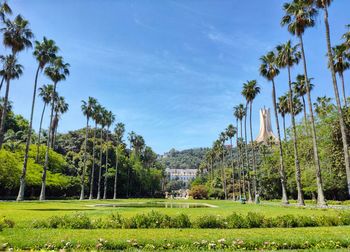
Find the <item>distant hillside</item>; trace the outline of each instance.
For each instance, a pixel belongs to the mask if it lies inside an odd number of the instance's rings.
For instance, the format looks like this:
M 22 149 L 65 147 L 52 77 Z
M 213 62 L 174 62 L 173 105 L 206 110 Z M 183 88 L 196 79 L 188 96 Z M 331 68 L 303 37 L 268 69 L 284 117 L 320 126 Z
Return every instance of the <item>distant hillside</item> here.
M 208 148 L 192 148 L 194 149 L 190 149 L 179 151 L 172 149 L 168 152 L 163 155 L 161 159 L 166 168 L 177 169 L 198 169 L 201 161 L 205 156 L 206 151 L 210 149 Z

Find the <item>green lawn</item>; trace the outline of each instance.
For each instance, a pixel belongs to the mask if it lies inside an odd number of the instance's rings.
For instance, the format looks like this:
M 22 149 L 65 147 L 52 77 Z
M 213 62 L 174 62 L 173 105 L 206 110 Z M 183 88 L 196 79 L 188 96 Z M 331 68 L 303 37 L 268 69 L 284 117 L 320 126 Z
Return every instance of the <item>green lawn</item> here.
M 35 201 L 21 202 L 0 202 L 0 217 L 4 216 L 15 221 L 16 225 L 11 229 L 7 228 L 0 232 L 0 250 L 2 244 L 8 243 L 12 247 L 20 249 L 41 248 L 53 246 L 57 249 L 63 247 L 68 241 L 71 246 L 89 249 L 99 246 L 108 249 L 123 249 L 133 247 L 139 248 L 144 247 L 151 249 L 155 246 L 157 248 L 187 249 L 191 250 L 210 247 L 209 243 L 213 242 L 215 248 L 224 248 L 235 243 L 235 249 L 239 246 L 250 249 L 259 248 L 271 249 L 304 248 L 334 248 L 338 247 L 350 248 L 350 227 L 346 226 L 342 227 L 285 228 L 230 229 L 104 229 L 83 230 L 61 229 L 31 229 L 31 223 L 36 219 L 43 219 L 53 216 L 71 214 L 78 212 L 82 212 L 93 218 L 106 216 L 118 211 L 122 216 L 129 217 L 138 213 L 144 213 L 154 210 L 170 215 L 175 215 L 179 213 L 185 213 L 194 219 L 207 214 L 225 216 L 234 212 L 244 214 L 248 212 L 258 212 L 270 217 L 289 214 L 313 216 L 322 215 L 330 215 L 337 216 L 340 210 L 328 209 L 319 209 L 288 207 L 284 207 L 277 204 L 263 204 L 259 205 L 249 204 L 244 205 L 230 201 L 220 201 L 212 200 L 204 201 L 186 200 L 182 201 L 178 200 L 173 202 L 207 203 L 218 207 L 210 208 L 127 208 L 93 207 L 94 204 L 121 202 L 132 202 L 161 201 L 153 199 L 133 199 L 135 200 L 99 201 L 53 201 L 39 202 Z M 100 245 L 98 241 L 101 237 L 103 239 Z

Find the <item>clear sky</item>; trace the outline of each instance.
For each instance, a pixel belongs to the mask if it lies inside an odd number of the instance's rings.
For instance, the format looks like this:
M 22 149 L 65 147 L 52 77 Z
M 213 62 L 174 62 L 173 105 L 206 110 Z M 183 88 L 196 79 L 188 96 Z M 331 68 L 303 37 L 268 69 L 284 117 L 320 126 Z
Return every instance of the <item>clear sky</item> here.
M 69 112 L 62 117 L 58 131 L 63 132 L 84 127 L 85 121 L 80 109 L 81 100 L 91 96 L 97 98 L 100 103 L 115 113 L 117 120 L 125 123 L 127 132 L 133 130 L 144 137 L 147 144 L 160 154 L 172 148 L 181 149 L 210 146 L 220 132 L 230 123 L 235 123 L 232 113 L 232 107 L 244 101 L 240 95 L 242 84 L 245 80 L 257 79 L 262 89 L 260 94 L 254 102 L 253 126 L 254 136 L 258 135 L 259 123 L 259 108 L 266 106 L 272 108 L 271 95 L 271 84 L 260 77 L 258 72 L 259 57 L 279 44 L 287 41 L 290 37 L 286 29 L 279 26 L 282 15 L 282 0 L 261 1 L 217 0 L 69 0 L 52 1 L 42 0 L 9 0 L 15 14 L 20 13 L 28 20 L 37 40 L 41 40 L 43 36 L 54 39 L 61 49 L 60 53 L 71 66 L 71 75 L 65 82 L 59 83 L 58 92 L 65 97 L 70 106 Z M 317 20 L 315 28 L 307 31 L 304 39 L 309 66 L 309 75 L 314 78 L 315 90 L 312 98 L 325 95 L 333 96 L 330 74 L 326 66 L 326 49 L 323 20 L 321 15 Z M 14 111 L 29 118 L 34 73 L 37 65 L 32 55 L 32 50 L 20 54 L 20 62 L 25 68 L 24 75 L 18 80 L 12 82 L 10 98 L 14 103 Z M 346 31 L 345 25 L 350 23 L 350 2 L 346 0 L 335 0 L 330 10 L 330 18 L 332 42 L 339 43 L 341 35 Z M 282 95 L 287 89 L 287 74 L 283 70 L 276 81 L 278 95 Z M 37 130 L 42 103 L 38 100 L 35 116 L 35 127 Z M 39 84 L 48 84 L 49 80 L 41 74 Z M 301 65 L 292 70 L 294 76 L 301 71 Z M 350 73 L 345 73 L 346 82 L 350 83 Z M 0 46 L 0 53 L 4 55 L 4 49 Z M 48 125 L 48 114 L 44 123 Z

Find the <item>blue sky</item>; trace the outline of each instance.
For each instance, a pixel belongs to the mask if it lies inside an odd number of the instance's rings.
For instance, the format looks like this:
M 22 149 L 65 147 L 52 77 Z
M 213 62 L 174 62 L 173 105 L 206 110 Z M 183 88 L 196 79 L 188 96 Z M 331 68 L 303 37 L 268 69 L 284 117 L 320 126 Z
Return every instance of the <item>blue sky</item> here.
M 71 66 L 71 75 L 65 82 L 59 83 L 58 92 L 65 97 L 70 106 L 69 112 L 63 116 L 58 131 L 63 132 L 83 127 L 85 120 L 80 110 L 81 100 L 91 96 L 96 97 L 99 102 L 115 113 L 117 120 L 125 123 L 127 132 L 133 130 L 137 133 L 143 135 L 147 143 L 158 153 L 162 153 L 172 148 L 181 149 L 210 146 L 220 132 L 230 123 L 234 123 L 232 107 L 244 101 L 240 95 L 242 83 L 248 80 L 257 79 L 262 91 L 254 102 L 253 127 L 255 137 L 259 131 L 259 108 L 266 106 L 272 108 L 271 95 L 271 84 L 260 77 L 258 72 L 259 57 L 279 44 L 291 39 L 289 33 L 279 25 L 282 15 L 282 5 L 284 1 L 276 0 L 263 1 L 259 0 L 244 1 L 232 0 L 137 0 L 105 0 L 101 1 L 85 0 L 64 0 L 58 1 L 36 0 L 9 0 L 15 14 L 20 13 L 29 20 L 36 39 L 41 40 L 43 36 L 54 39 L 61 49 L 60 53 Z M 325 95 L 333 96 L 330 74 L 326 67 L 326 49 L 323 20 L 320 15 L 314 29 L 307 31 L 304 38 L 310 77 L 314 77 L 315 90 L 312 98 Z M 37 65 L 32 55 L 32 50 L 20 54 L 20 62 L 26 68 L 23 76 L 11 84 L 10 98 L 14 103 L 14 111 L 29 118 L 34 72 Z M 345 24 L 350 24 L 350 2 L 346 0 L 335 0 L 330 10 L 330 19 L 332 40 L 334 44 L 339 43 L 341 35 L 345 32 Z M 276 81 L 278 95 L 282 95 L 287 89 L 287 74 L 283 70 Z M 40 112 L 43 106 L 40 99 L 36 106 L 35 127 L 38 128 Z M 51 82 L 42 74 L 39 80 L 40 85 Z M 294 76 L 302 71 L 301 65 L 292 70 Z M 350 74 L 345 73 L 346 82 L 350 82 Z M 4 47 L 0 47 L 0 54 L 4 53 Z M 48 125 L 48 114 L 44 123 Z

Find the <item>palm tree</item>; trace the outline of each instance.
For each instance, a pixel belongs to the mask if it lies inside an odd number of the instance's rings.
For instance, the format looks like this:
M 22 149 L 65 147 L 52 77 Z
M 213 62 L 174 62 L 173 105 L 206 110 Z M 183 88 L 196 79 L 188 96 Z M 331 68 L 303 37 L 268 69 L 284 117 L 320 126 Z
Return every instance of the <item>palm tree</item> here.
M 3 22 L 4 24 L 5 20 L 6 15 L 11 15 L 12 13 L 12 11 L 10 7 L 5 0 L 4 2 L 0 4 L 0 17 L 2 22 Z
M 86 101 L 82 101 L 82 103 L 81 108 L 83 113 L 86 118 L 85 140 L 84 143 L 84 161 L 83 168 L 81 176 L 81 189 L 80 200 L 83 200 L 84 198 L 84 183 L 86 167 L 87 155 L 87 145 L 88 135 L 89 121 L 90 119 L 93 115 L 93 110 L 97 103 L 97 101 L 96 99 L 92 97 L 88 97 L 88 100 Z
M 96 133 L 98 124 L 100 124 L 101 120 L 101 114 L 102 106 L 96 102 L 96 103 L 93 109 L 92 117 L 95 123 L 93 141 L 93 148 L 92 159 L 93 159 L 90 176 L 90 187 L 89 200 L 92 200 L 93 198 L 93 188 L 94 182 L 95 164 L 95 151 Z
M 50 103 L 53 91 L 53 87 L 54 88 L 52 84 L 47 84 L 49 85 L 43 85 L 43 86 L 39 88 L 39 95 L 42 99 L 44 103 L 43 110 L 41 116 L 40 124 L 39 128 L 37 145 L 36 164 L 37 163 L 39 162 L 39 153 L 41 141 L 41 135 L 43 119 L 46 107 L 49 103 Z M 57 95 L 57 92 L 54 96 L 56 97 Z M 58 98 L 54 98 L 56 99 Z
M 27 167 L 28 155 L 31 139 L 32 127 L 34 111 L 38 79 L 39 71 L 42 71 L 47 63 L 53 59 L 56 55 L 58 48 L 53 40 L 49 40 L 44 37 L 42 42 L 35 41 L 35 49 L 33 53 L 34 56 L 38 62 L 38 66 L 36 71 L 33 92 L 32 101 L 31 112 L 28 131 L 28 135 L 26 143 L 24 159 L 23 164 L 22 173 L 20 179 L 20 186 L 17 198 L 17 202 L 23 200 L 24 196 L 25 180 Z
M 103 106 L 100 111 L 99 119 L 99 123 L 101 126 L 101 130 L 100 135 L 101 133 L 100 140 L 100 159 L 99 166 L 98 181 L 98 185 L 97 200 L 100 200 L 101 198 L 101 184 L 102 176 L 103 154 L 103 132 L 105 125 L 106 127 L 106 121 L 107 111 Z
M 350 52 L 347 52 L 347 49 L 345 44 L 341 44 L 332 48 L 333 53 L 334 69 L 338 74 L 341 80 L 342 84 L 342 91 L 344 106 L 347 107 L 347 102 L 345 88 L 344 74 L 343 73 L 350 68 Z
M 225 131 L 226 136 L 230 139 L 230 157 L 231 161 L 232 175 L 232 186 L 233 190 L 232 195 L 232 199 L 235 200 L 235 192 L 234 188 L 235 184 L 234 173 L 235 173 L 234 169 L 233 154 L 233 140 L 232 142 L 233 137 L 237 134 L 237 128 L 236 128 L 231 124 L 229 124 Z
M 350 49 L 350 31 L 346 32 L 345 35 L 344 33 L 342 37 L 345 41 L 344 42 L 345 47 L 348 49 Z M 348 27 L 346 28 L 350 29 L 350 24 L 349 24 L 345 26 Z
M 282 18 L 281 25 L 283 26 L 288 25 L 288 30 L 292 35 L 296 35 L 300 41 L 301 51 L 303 62 L 304 71 L 306 86 L 306 90 L 308 102 L 310 116 L 311 122 L 311 132 L 312 136 L 314 157 L 316 176 L 318 196 L 317 200 L 319 206 L 325 206 L 326 204 L 323 188 L 322 178 L 321 171 L 318 149 L 317 139 L 314 118 L 311 96 L 310 90 L 311 90 L 308 77 L 306 59 L 304 49 L 303 39 L 303 35 L 306 29 L 315 25 L 315 17 L 317 14 L 317 9 L 312 5 L 310 5 L 310 1 L 300 0 L 294 0 L 290 3 L 285 3 L 283 6 L 286 15 Z
M 120 123 L 117 123 L 114 131 L 115 132 L 116 140 L 116 145 L 117 143 L 116 150 L 116 159 L 115 170 L 114 185 L 114 189 L 113 198 L 115 201 L 117 194 L 117 187 L 118 169 L 118 163 L 119 159 L 118 154 L 118 148 L 121 143 L 122 143 L 125 130 L 125 126 L 122 122 L 118 122 Z
M 282 119 L 283 128 L 284 134 L 284 139 L 285 143 L 287 141 L 286 136 L 287 136 L 286 132 L 285 121 L 285 117 L 290 111 L 289 112 L 290 106 L 288 96 L 288 94 L 284 95 L 283 95 L 279 97 L 278 96 L 278 101 L 277 105 L 278 113 L 281 115 Z
M 1 59 L 3 65 L 5 81 L 6 81 L 6 90 L 4 98 L 3 107 L 6 108 L 8 107 L 9 99 L 10 81 L 13 79 L 17 79 L 22 75 L 23 71 L 23 66 L 19 64 L 18 63 L 16 57 L 13 55 L 8 55 Z M 2 142 L 3 144 L 5 126 L 7 117 L 7 112 L 9 112 L 5 109 L 4 109 L 1 115 L 0 128 L 0 150 L 2 147 Z
M 314 103 L 315 111 L 319 116 L 323 117 L 328 115 L 334 108 L 334 106 L 331 102 L 332 99 L 331 98 L 326 96 L 321 96 L 323 97 L 318 97 L 316 98 L 316 102 Z
M 243 139 L 243 129 L 242 124 L 244 116 L 245 118 L 246 112 L 246 111 L 243 104 L 240 104 L 234 107 L 234 116 L 236 117 L 237 127 L 238 130 L 238 120 L 240 123 L 240 139 Z M 240 165 L 239 179 L 241 185 L 241 181 L 242 171 L 243 173 L 243 190 L 244 200 L 246 197 L 245 178 L 244 169 L 244 154 L 241 147 L 242 145 L 239 144 L 238 133 L 237 136 L 236 141 L 237 143 L 236 144 L 239 151 L 239 159 L 241 160 Z M 240 200 L 242 199 L 240 196 Z
M 58 126 L 59 120 L 61 115 L 67 112 L 69 108 L 69 104 L 65 102 L 65 98 L 61 96 L 57 96 L 55 103 L 55 107 L 54 109 L 55 113 L 53 121 L 52 134 L 52 141 L 51 146 L 54 148 L 56 140 Z
M 276 95 L 274 78 L 279 74 L 279 70 L 277 64 L 276 56 L 274 52 L 270 51 L 265 55 L 260 58 L 261 62 L 260 71 L 260 75 L 264 77 L 269 81 L 271 81 L 272 85 L 272 101 L 274 109 L 278 139 L 279 150 L 280 162 L 280 175 L 282 190 L 282 204 L 289 204 L 287 195 L 286 186 L 286 177 L 285 173 L 284 164 L 283 149 L 280 134 L 278 115 L 276 103 Z
M 108 168 L 109 170 L 108 163 L 109 143 L 109 129 L 115 120 L 115 117 L 111 110 L 106 114 L 106 124 L 107 128 L 106 135 L 106 158 L 105 165 L 104 182 L 104 190 L 103 199 L 106 199 L 107 197 L 107 192 Z
M 12 53 L 11 57 L 7 56 L 3 58 L 7 61 L 7 67 L 11 67 L 6 69 L 4 65 L 3 69 L 3 73 L 7 76 L 3 79 L 6 80 L 5 103 L 5 107 L 8 100 L 10 84 L 11 79 L 20 78 L 18 77 L 22 74 L 22 67 L 19 68 L 20 65 L 17 63 L 17 59 L 16 57 L 19 52 L 24 50 L 24 49 L 32 47 L 31 39 L 33 38 L 33 34 L 29 27 L 29 22 L 21 17 L 23 16 L 18 15 L 13 21 L 9 20 L 4 20 L 5 27 L 0 29 L 0 32 L 3 33 L 3 42 L 5 46 L 11 49 Z M 6 118 L 7 113 L 3 113 L 3 117 L 1 122 L 0 131 L 0 150 L 3 142 L 4 134 L 4 126 Z M 1 5 L 8 13 L 10 9 L 5 6 L 7 5 Z M 16 65 L 18 70 L 21 70 L 20 72 L 16 71 Z
M 227 199 L 227 189 L 226 180 L 225 165 L 224 160 L 225 162 L 225 143 L 228 137 L 227 136 L 225 132 L 221 132 L 219 136 L 219 140 L 221 144 L 222 148 L 222 175 L 223 187 L 225 198 L 226 201 Z
M 53 115 L 55 107 L 55 102 L 56 90 L 57 84 L 61 81 L 65 80 L 66 78 L 69 74 L 69 64 L 64 62 L 62 57 L 55 57 L 48 67 L 45 68 L 45 73 L 53 82 L 53 90 L 51 100 L 51 106 L 50 121 L 48 133 L 47 143 L 45 156 L 45 160 L 42 177 L 42 185 L 39 200 L 45 200 L 46 196 L 46 175 L 48 166 L 49 150 L 51 146 L 50 144 L 51 142 L 51 132 L 53 128 Z
M 250 80 L 252 81 L 248 81 L 245 83 L 243 85 L 242 95 L 245 97 L 247 104 L 249 104 L 250 108 L 250 133 L 252 150 L 253 162 L 252 162 L 254 174 L 253 181 L 253 189 L 255 197 L 255 201 L 258 202 L 257 181 L 257 177 L 256 179 L 257 174 L 256 165 L 255 152 L 255 148 L 253 139 L 252 124 L 252 108 L 253 102 L 255 98 L 260 92 L 260 88 L 258 85 L 256 80 Z

